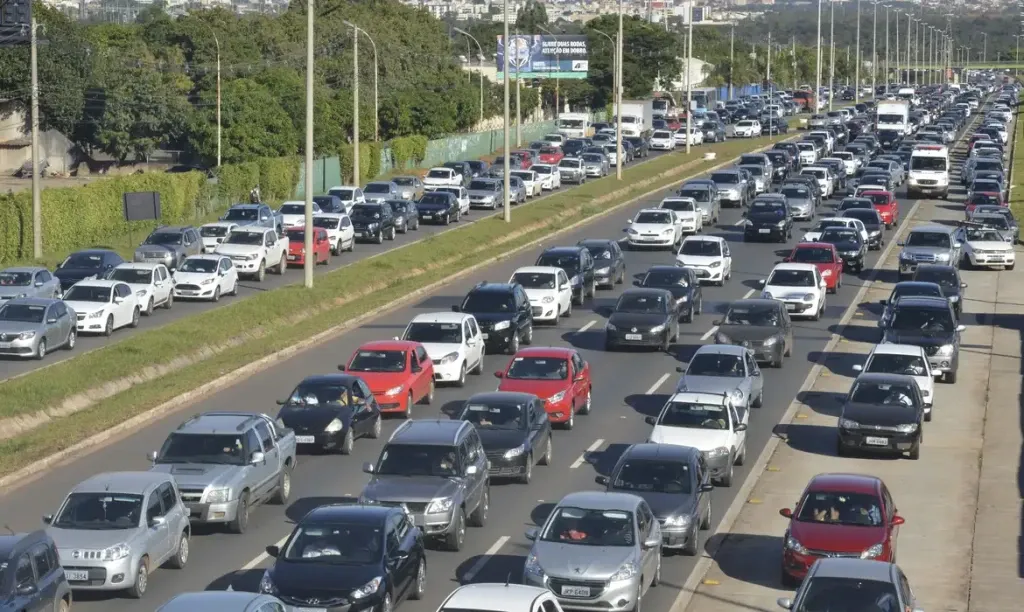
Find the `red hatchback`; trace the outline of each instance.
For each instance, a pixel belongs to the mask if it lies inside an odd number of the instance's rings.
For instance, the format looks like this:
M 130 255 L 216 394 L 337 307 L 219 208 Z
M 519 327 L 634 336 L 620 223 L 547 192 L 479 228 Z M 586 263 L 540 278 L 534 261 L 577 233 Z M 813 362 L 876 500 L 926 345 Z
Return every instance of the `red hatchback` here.
M 287 230 L 287 236 L 289 240 L 289 249 L 287 257 L 288 265 L 300 266 L 305 264 L 305 227 L 294 227 Z M 329 263 L 331 255 L 330 241 L 326 229 L 322 228 L 315 228 L 313 239 L 314 265 Z
M 876 211 L 878 211 L 887 229 L 891 229 L 894 225 L 898 224 L 899 216 L 899 207 L 894 194 L 888 191 L 866 191 L 860 196 L 870 199 Z
M 401 412 L 407 418 L 412 417 L 412 407 L 418 403 L 430 404 L 433 400 L 435 389 L 433 364 L 421 343 L 395 340 L 391 341 L 376 341 L 365 343 L 354 352 L 347 365 L 339 365 L 338 369 L 359 377 L 368 385 L 383 413 Z
M 550 422 L 563 425 L 564 429 L 572 429 L 576 412 L 583 415 L 589 414 L 591 409 L 591 375 L 589 365 L 575 349 L 552 347 L 532 347 L 519 350 L 513 357 L 505 371 L 495 372 L 495 376 L 501 379 L 497 391 L 530 393 L 544 400 Z
M 542 147 L 539 152 L 539 158 L 542 163 L 547 164 L 557 164 L 564 158 L 564 154 L 560 148 L 556 147 Z
M 795 263 L 807 263 L 814 264 L 819 270 L 829 292 L 836 293 L 842 284 L 843 260 L 833 244 L 827 243 L 799 243 L 783 261 Z
M 868 559 L 895 563 L 899 525 L 904 523 L 884 482 L 877 477 L 854 474 L 819 474 L 813 478 L 807 486 L 795 510 L 786 507 L 778 512 L 791 521 L 785 532 L 781 573 L 785 586 L 793 586 L 805 577 L 808 570 L 818 558 L 835 557 Z
M 1006 203 L 1000 193 L 990 192 L 975 192 L 969 196 L 965 203 L 966 215 L 969 217 L 977 206 L 984 205 L 1006 206 Z
M 514 161 L 518 167 L 518 169 L 527 170 L 532 166 L 533 162 L 532 154 L 528 151 L 515 151 L 511 153 L 510 162 Z

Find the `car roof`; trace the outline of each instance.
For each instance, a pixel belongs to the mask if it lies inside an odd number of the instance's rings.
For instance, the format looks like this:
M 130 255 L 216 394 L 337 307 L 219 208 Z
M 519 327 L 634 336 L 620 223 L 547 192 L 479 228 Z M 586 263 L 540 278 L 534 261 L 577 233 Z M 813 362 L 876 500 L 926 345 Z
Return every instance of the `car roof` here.
M 750 351 L 746 348 L 738 345 L 724 344 L 710 344 L 700 346 L 694 354 L 694 356 L 707 353 L 714 354 L 724 354 L 741 356 L 745 355 Z
M 405 421 L 396 429 L 389 440 L 388 444 L 450 445 L 456 443 L 462 431 L 473 427 L 471 423 L 465 421 L 446 419 L 419 419 Z
M 52 541 L 44 529 L 26 533 L 15 533 L 0 535 L 0 566 L 22 551 L 39 543 Z
M 654 208 L 645 208 L 638 211 L 637 214 L 650 212 L 651 213 L 668 214 L 666 213 L 672 212 L 662 208 L 652 207 Z
M 501 283 L 484 281 L 479 283 L 470 289 L 469 293 L 477 292 L 498 293 L 509 293 L 513 291 L 515 285 L 510 283 Z
M 800 242 L 794 246 L 794 250 L 803 249 L 819 249 L 834 250 L 835 246 L 831 243 L 813 242 Z
M 249 605 L 262 598 L 270 600 L 268 596 L 263 594 L 243 591 L 215 591 L 211 590 L 178 594 L 157 608 L 157 612 L 221 612 L 226 609 L 233 610 L 247 609 Z
M 206 254 L 198 254 L 189 256 L 185 258 L 185 261 L 194 260 L 206 260 L 215 262 L 219 262 L 222 258 L 223 259 L 228 257 L 224 255 L 215 254 L 211 253 Z
M 906 375 L 887 373 L 882 373 L 866 372 L 861 374 L 855 379 L 855 383 L 867 382 L 881 384 L 907 384 L 913 381 L 913 377 Z
M 128 269 L 149 270 L 153 270 L 160 266 L 164 266 L 164 264 L 160 263 L 132 262 L 123 262 L 115 267 L 118 269 Z
M 935 224 L 927 224 L 919 226 L 910 229 L 910 233 L 924 232 L 933 233 L 937 232 L 952 235 L 955 229 L 941 225 Z
M 576 353 L 575 349 L 563 347 L 530 347 L 528 348 L 522 348 L 516 352 L 513 358 L 520 357 L 533 357 L 548 358 L 569 359 Z
M 93 249 L 84 249 L 71 253 L 74 255 L 105 255 L 116 254 L 114 250 L 106 249 L 95 248 Z
M 208 412 L 194 415 L 185 421 L 176 429 L 176 433 L 190 434 L 227 433 L 238 433 L 244 430 L 247 423 L 258 417 L 254 413 L 236 412 Z
M 570 493 L 563 497 L 556 506 L 571 506 L 585 509 L 602 510 L 613 510 L 633 512 L 642 499 L 632 494 L 603 491 L 581 491 Z
M 475 402 L 486 403 L 490 402 L 525 403 L 539 399 L 535 395 L 523 392 L 497 391 L 473 394 L 464 404 L 469 404 Z
M 671 294 L 667 289 L 654 287 L 636 287 L 634 288 L 627 289 L 620 294 L 620 298 L 628 296 L 647 296 L 658 295 L 664 297 Z
M 401 510 L 394 507 L 375 505 L 340 503 L 333 503 L 319 506 L 311 510 L 302 517 L 302 523 L 308 520 L 317 521 L 340 521 L 372 525 L 382 524 L 387 516 Z
M 684 240 L 684 242 L 691 241 L 697 242 L 698 241 L 706 241 L 711 242 L 724 243 L 725 239 L 719 236 L 701 235 L 693 235 L 687 236 Z
M 893 583 L 893 572 L 894 564 L 867 559 L 843 558 L 821 558 L 813 565 L 811 570 L 812 578 L 836 578 L 870 580 L 888 583 Z
M 171 480 L 170 475 L 156 472 L 134 471 L 125 471 L 121 472 L 106 472 L 89 477 L 72 488 L 71 493 L 102 493 L 106 492 L 124 494 L 144 494 L 163 483 Z
M 583 247 L 575 245 L 571 246 L 560 246 L 550 247 L 542 251 L 541 255 L 550 254 L 578 254 Z
M 815 475 L 811 478 L 806 488 L 807 491 L 827 491 L 840 492 L 879 493 L 883 484 L 881 479 L 871 475 L 848 473 L 824 473 Z
M 417 342 L 400 340 L 377 340 L 366 342 L 360 345 L 357 350 L 395 351 L 410 351 L 421 345 Z
M 812 271 L 817 270 L 817 265 L 809 263 L 785 262 L 783 263 L 776 264 L 772 271 L 781 270 L 808 271 Z
M 111 288 L 118 284 L 125 284 L 124 281 L 120 281 L 100 279 L 85 279 L 76 284 L 79 286 L 85 286 L 102 287 Z
M 513 275 L 518 273 L 547 274 L 555 274 L 562 269 L 555 266 L 525 266 L 516 269 L 513 273 Z
M 173 233 L 180 233 L 193 228 L 190 226 L 173 226 L 169 225 L 167 226 L 161 226 L 154 229 L 152 233 L 158 233 L 162 232 Z
M 698 391 L 682 391 L 673 393 L 669 398 L 669 401 L 698 403 L 714 405 L 724 405 L 727 398 L 724 393 L 714 393 Z
M 443 603 L 440 608 L 447 609 L 476 610 L 490 612 L 503 612 L 514 609 L 530 610 L 535 609 L 534 602 L 550 593 L 548 588 L 506 583 L 477 583 L 464 585 L 454 590 Z
M 578 242 L 578 246 L 588 247 L 595 246 L 608 246 L 612 244 L 618 242 L 613 240 L 607 239 L 599 239 L 596 238 L 592 239 L 585 239 Z
M 418 314 L 409 322 L 414 323 L 461 323 L 472 315 L 461 313 L 438 311 L 440 312 Z
M 877 344 L 872 350 L 871 354 L 902 355 L 917 356 L 923 353 L 923 348 L 917 345 L 891 344 Z
M 0 272 L 7 273 L 35 273 L 41 271 L 48 270 L 44 267 L 36 266 L 14 266 L 16 267 L 3 268 Z
M 47 307 L 52 304 L 63 301 L 59 299 L 31 297 L 24 297 L 22 298 L 15 298 L 4 302 L 5 304 L 9 304 L 13 303 L 31 306 L 40 306 Z
M 622 453 L 622 457 L 627 457 L 637 459 L 658 459 L 684 461 L 694 458 L 700 454 L 699 450 L 695 448 L 686 446 L 671 444 L 660 444 L 647 442 L 649 443 L 639 443 L 631 445 Z
M 893 288 L 894 291 L 898 289 L 906 287 L 925 286 L 929 286 L 940 287 L 937 283 L 932 282 L 920 281 L 901 281 L 895 284 Z

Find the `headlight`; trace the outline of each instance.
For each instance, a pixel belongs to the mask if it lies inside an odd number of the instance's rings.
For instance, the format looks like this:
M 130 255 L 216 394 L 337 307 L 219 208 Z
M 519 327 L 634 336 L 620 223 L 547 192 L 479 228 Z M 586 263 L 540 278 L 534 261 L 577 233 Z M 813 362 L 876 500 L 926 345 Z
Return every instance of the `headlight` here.
M 722 263 L 719 261 L 715 261 L 709 264 L 709 268 L 716 268 L 721 267 Z
M 763 291 L 761 295 L 762 299 L 774 299 L 774 296 L 768 291 Z
M 776 223 L 777 228 L 778 227 L 781 228 L 785 227 L 787 221 L 783 220 Z
M 547 304 L 553 303 L 555 299 L 553 296 L 546 296 L 542 299 L 542 303 Z
M 638 235 L 638 232 L 635 230 L 631 228 L 627 231 L 628 234 L 633 235 Z
M 517 447 L 511 449 L 505 452 L 503 456 L 505 460 L 510 460 L 520 456 L 524 453 L 526 449 L 526 445 L 524 444 Z
M 622 581 L 628 580 L 634 577 L 637 573 L 637 566 L 631 562 L 623 565 L 610 579 L 611 582 Z
M 534 576 L 540 579 L 544 579 L 544 572 L 539 563 L 536 554 L 531 552 L 528 556 L 524 564 L 524 573 L 530 575 Z
M 254 253 L 247 256 L 245 257 L 246 261 L 254 261 L 259 258 L 259 254 L 258 253 Z
M 842 429 L 859 429 L 860 426 L 858 422 L 852 420 L 846 419 L 839 419 L 839 427 Z
M 810 293 L 803 295 L 803 300 L 806 301 L 813 301 L 815 297 L 815 295 L 811 293 Z
M 500 321 L 495 323 L 493 327 L 494 331 L 501 331 L 510 328 L 510 321 L 505 321 Z
M 383 577 L 376 577 L 367 583 L 351 592 L 352 599 L 363 599 L 377 592 L 383 583 Z
M 608 266 L 600 268 L 599 268 L 595 270 L 595 274 L 610 274 L 611 270 L 612 269 Z
M 730 394 L 731 399 L 736 402 L 740 402 L 743 400 L 744 396 L 743 392 L 739 389 L 734 389 Z
M 264 572 L 259 585 L 259 592 L 266 594 L 277 594 L 277 589 L 272 580 L 269 569 Z
M 657 334 L 662 332 L 665 330 L 665 326 L 666 325 L 663 324 L 652 327 L 649 332 L 652 334 Z
M 495 199 L 495 197 L 493 196 L 486 196 L 481 200 L 484 202 L 493 202 Z
M 689 301 L 689 297 L 688 295 L 684 295 L 677 299 L 677 303 L 685 303 Z
M 939 261 L 949 261 L 950 257 L 949 253 L 941 253 L 936 255 L 936 259 Z
M 211 278 L 209 279 L 203 280 L 200 284 L 204 286 L 212 284 L 217 281 L 216 280 L 216 279 Z
M 661 231 L 662 234 L 668 234 L 673 233 L 674 230 L 671 228 L 667 228 Z
M 773 346 L 778 341 L 778 337 L 774 336 L 768 338 L 763 341 L 763 345 L 767 347 L 768 346 Z
M 898 257 L 902 260 L 912 260 L 913 258 L 911 254 L 906 252 L 901 252 Z
M 855 257 L 859 255 L 859 251 L 847 251 L 841 253 L 841 256 L 846 257 L 851 257 L 849 258 Z
M 798 554 L 807 554 L 807 550 L 800 542 L 790 535 L 787 535 L 785 545 L 787 549 L 789 549 Z
M 385 391 L 384 395 L 389 396 L 393 396 L 397 395 L 401 393 L 405 385 L 400 385 L 391 388 Z
M 725 447 L 718 447 L 708 451 L 707 456 L 710 458 L 715 458 L 724 456 L 728 455 L 729 449 Z
M 691 519 L 689 515 L 679 515 L 677 516 L 673 516 L 667 517 L 664 523 L 667 526 L 684 526 L 689 524 Z
M 104 550 L 102 555 L 103 561 L 117 561 L 126 558 L 131 554 L 131 549 L 127 543 L 119 543 Z
M 732 339 L 724 333 L 720 332 L 716 334 L 715 339 L 716 343 L 723 344 L 732 344 Z
M 28 340 L 33 338 L 37 335 L 35 331 L 29 331 L 27 332 L 22 332 L 18 337 L 22 340 Z
M 617 331 L 617 327 L 610 323 L 606 323 L 606 331 Z
M 960 300 L 960 296 L 956 295 L 952 295 L 954 296 L 950 296 L 949 300 L 952 302 L 956 302 Z
M 335 418 L 325 428 L 324 433 L 334 433 L 338 432 L 342 430 L 344 426 L 340 419 Z
M 143 297 L 147 294 L 147 290 L 143 289 L 135 292 L 136 297 Z
M 862 559 L 873 559 L 878 557 L 882 555 L 884 551 L 884 547 L 882 543 L 880 543 L 871 546 L 862 553 L 861 556 Z
M 440 364 L 443 365 L 451 364 L 457 360 L 459 356 L 459 352 L 453 352 L 446 355 L 440 360 Z
M 831 269 L 827 269 L 821 272 L 823 277 L 827 277 L 832 275 L 833 271 Z
M 560 402 L 564 399 L 566 395 L 566 391 L 562 391 L 551 396 L 547 400 L 547 402 L 554 403 Z
M 453 506 L 454 502 L 453 498 L 439 498 L 431 501 L 426 510 L 427 514 L 444 513 L 450 511 Z
M 104 315 L 105 314 L 103 310 L 99 310 L 89 314 L 87 318 L 93 319 L 98 318 Z
M 945 345 L 939 348 L 938 354 L 945 356 L 952 355 L 954 350 L 954 346 L 950 344 L 951 345 Z
M 908 434 L 915 433 L 918 429 L 918 425 L 915 423 L 908 424 L 902 424 L 897 426 L 896 428 L 899 433 Z
M 205 501 L 209 504 L 222 503 L 230 501 L 231 497 L 231 489 L 227 488 L 217 488 L 208 490 Z

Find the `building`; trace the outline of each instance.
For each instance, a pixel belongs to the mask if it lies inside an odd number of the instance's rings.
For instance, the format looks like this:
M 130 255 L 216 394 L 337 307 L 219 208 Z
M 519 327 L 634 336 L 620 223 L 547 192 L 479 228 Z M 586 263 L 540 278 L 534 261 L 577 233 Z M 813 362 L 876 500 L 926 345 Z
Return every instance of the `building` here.
M 14 174 L 27 164 L 31 168 L 31 136 L 29 114 L 18 102 L 0 100 L 0 174 L 10 175 Z M 48 130 L 39 132 L 40 142 L 40 157 L 48 173 L 60 175 L 69 175 L 76 165 L 78 148 L 62 134 L 54 130 Z

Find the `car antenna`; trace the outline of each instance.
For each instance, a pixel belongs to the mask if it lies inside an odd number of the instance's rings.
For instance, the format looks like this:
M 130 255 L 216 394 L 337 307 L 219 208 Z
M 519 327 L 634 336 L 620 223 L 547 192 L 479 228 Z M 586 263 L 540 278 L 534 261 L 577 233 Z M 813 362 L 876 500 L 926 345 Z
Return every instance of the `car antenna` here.
M 16 532 L 6 523 L 2 526 L 12 534 L 10 535 L 16 535 Z
M 505 585 L 507 588 L 510 584 L 511 576 L 511 572 L 510 571 L 507 575 Z

